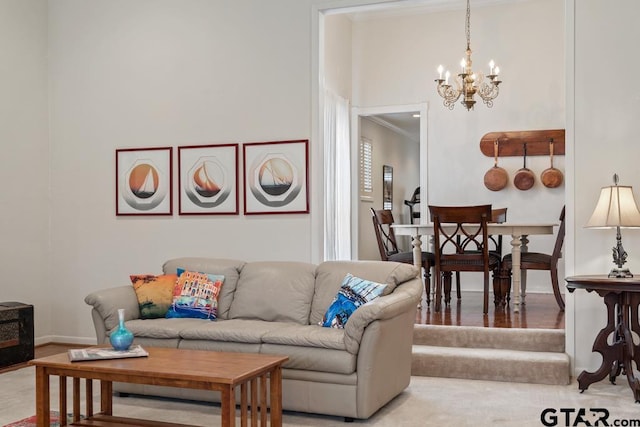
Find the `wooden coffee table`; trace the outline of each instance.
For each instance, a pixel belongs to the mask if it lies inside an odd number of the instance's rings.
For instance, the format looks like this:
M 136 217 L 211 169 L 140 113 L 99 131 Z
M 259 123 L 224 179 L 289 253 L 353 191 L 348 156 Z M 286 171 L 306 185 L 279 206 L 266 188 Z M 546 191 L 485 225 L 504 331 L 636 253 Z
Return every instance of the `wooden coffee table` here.
M 282 426 L 282 365 L 289 357 L 275 355 L 220 352 L 163 348 L 145 348 L 149 353 L 149 357 L 71 362 L 66 353 L 29 361 L 36 369 L 36 411 L 38 427 L 48 427 L 50 415 L 50 375 L 59 376 L 59 384 L 61 425 L 66 425 L 67 403 L 67 377 L 73 378 L 73 420 L 71 425 L 82 426 L 96 425 L 107 426 L 128 425 L 169 427 L 186 425 L 113 416 L 112 382 L 120 382 L 221 391 L 221 426 L 235 426 L 236 416 L 236 387 L 240 385 L 240 418 L 242 426 L 247 426 L 247 418 L 256 426 L 259 414 L 260 426 L 266 426 L 269 417 L 271 426 Z M 94 414 L 92 380 L 100 380 L 100 411 Z M 85 378 L 86 396 L 85 418 L 80 418 L 80 381 Z M 267 388 L 269 392 L 271 410 L 267 412 Z

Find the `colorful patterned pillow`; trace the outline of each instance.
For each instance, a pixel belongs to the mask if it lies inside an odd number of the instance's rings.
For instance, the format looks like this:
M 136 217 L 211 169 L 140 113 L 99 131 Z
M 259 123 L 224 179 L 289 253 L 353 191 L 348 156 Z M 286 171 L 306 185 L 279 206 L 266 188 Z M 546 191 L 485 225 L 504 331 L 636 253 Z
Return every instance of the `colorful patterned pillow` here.
M 144 275 L 129 275 L 138 300 L 141 319 L 147 319 L 160 318 L 165 317 L 173 298 L 173 292 L 178 276 L 174 274 L 160 275 L 158 276 L 148 274 Z
M 344 279 L 336 296 L 319 323 L 320 327 L 343 328 L 354 311 L 362 305 L 373 300 L 382 294 L 386 286 L 385 284 L 376 283 L 347 274 Z
M 173 291 L 173 300 L 166 315 L 167 318 L 200 318 L 214 320 L 217 318 L 217 306 L 219 293 L 224 281 L 224 276 L 211 274 L 187 271 L 177 268 L 178 278 Z

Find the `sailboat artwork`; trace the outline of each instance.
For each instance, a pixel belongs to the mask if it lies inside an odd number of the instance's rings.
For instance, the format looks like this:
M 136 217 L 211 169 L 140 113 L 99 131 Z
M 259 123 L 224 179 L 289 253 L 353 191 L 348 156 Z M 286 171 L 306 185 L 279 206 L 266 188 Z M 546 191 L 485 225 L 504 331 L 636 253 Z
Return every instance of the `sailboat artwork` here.
M 116 149 L 116 215 L 172 215 L 171 186 L 171 169 L 172 147 L 142 148 L 134 148 Z
M 219 166 L 212 162 L 208 161 L 203 161 L 196 169 L 192 177 L 195 191 L 203 197 L 215 197 L 221 190 L 222 185 L 219 185 L 214 175 L 221 175 Z
M 132 193 L 137 197 L 141 199 L 147 199 L 153 196 L 157 192 L 159 178 L 158 173 L 152 165 L 144 163 L 135 167 L 131 172 L 129 179 L 129 186 Z
M 280 196 L 286 193 L 292 186 L 294 178 L 294 172 L 290 163 L 281 157 L 272 157 L 265 161 L 261 166 L 259 172 L 259 184 L 264 191 L 266 193 L 272 196 Z
M 298 213 L 309 213 L 308 178 L 309 152 L 309 140 L 292 140 L 290 141 L 283 141 L 248 143 L 244 144 L 245 170 L 245 214 Z

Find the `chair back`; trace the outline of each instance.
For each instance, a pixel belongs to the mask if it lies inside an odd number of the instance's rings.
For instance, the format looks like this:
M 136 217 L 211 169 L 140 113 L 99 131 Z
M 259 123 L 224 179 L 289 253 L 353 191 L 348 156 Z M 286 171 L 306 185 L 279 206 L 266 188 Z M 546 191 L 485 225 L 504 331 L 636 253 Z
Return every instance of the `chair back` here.
M 391 226 L 394 222 L 392 211 L 386 209 L 378 210 L 370 208 L 372 215 L 372 219 L 381 259 L 383 261 L 387 261 L 390 256 L 399 252 L 394 230 Z
M 557 235 L 552 255 L 552 263 L 557 263 L 557 261 L 562 255 L 562 250 L 565 234 L 565 206 L 563 206 L 559 219 L 560 220 L 560 224 Z
M 418 186 L 414 191 L 412 196 L 410 200 L 405 200 L 404 203 L 409 209 L 409 213 L 411 224 L 414 224 L 414 219 L 420 219 L 420 211 L 415 209 L 415 205 L 420 203 L 420 187 Z
M 490 222 L 494 223 L 498 223 L 498 224 L 506 222 L 507 218 L 507 208 L 498 208 L 496 209 L 492 209 L 491 214 L 491 220 Z
M 428 206 L 434 226 L 435 263 L 437 272 L 458 271 L 485 271 L 488 275 L 489 267 L 489 253 L 488 246 L 487 223 L 492 219 L 491 205 L 481 205 L 477 206 Z

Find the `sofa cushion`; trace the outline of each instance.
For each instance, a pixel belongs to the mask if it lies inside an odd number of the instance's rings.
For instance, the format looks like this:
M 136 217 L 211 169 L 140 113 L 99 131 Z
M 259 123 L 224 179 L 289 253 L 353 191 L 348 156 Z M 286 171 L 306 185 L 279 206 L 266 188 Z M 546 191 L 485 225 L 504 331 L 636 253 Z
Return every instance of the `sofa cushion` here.
M 343 280 L 342 284 L 331 304 L 323 316 L 323 318 L 318 324 L 324 327 L 339 328 L 343 329 L 353 312 L 363 305 L 375 299 L 383 293 L 386 285 L 367 280 L 347 274 Z
M 221 289 L 218 300 L 218 319 L 227 319 L 230 306 L 233 299 L 237 284 L 238 278 L 242 269 L 246 261 L 223 259 L 219 259 L 196 257 L 183 257 L 169 260 L 163 264 L 163 269 L 164 273 L 177 273 L 177 268 L 204 273 L 219 274 L 225 277 L 224 285 Z
M 217 312 L 218 296 L 224 281 L 224 276 L 220 275 L 188 271 L 177 269 L 179 276 L 174 289 L 173 296 L 173 300 L 166 315 L 167 318 L 199 318 L 213 320 L 217 319 Z
M 157 319 L 143 319 L 132 320 L 125 322 L 126 327 L 134 334 L 134 338 L 139 337 L 166 339 L 181 339 L 180 332 L 191 325 L 205 323 L 209 324 L 214 323 L 207 320 L 200 319 L 182 318 L 166 319 L 168 318 L 159 318 Z
M 137 297 L 140 311 L 140 318 L 144 319 L 161 318 L 165 316 L 173 299 L 173 292 L 177 278 L 177 274 L 158 275 L 145 274 L 141 275 L 131 275 L 130 278 Z
M 324 328 L 317 325 L 288 325 L 288 326 L 272 330 L 266 333 L 261 340 L 265 343 L 309 347 L 324 348 L 329 348 L 339 350 L 345 350 L 344 330 L 335 328 Z
M 399 284 L 417 277 L 417 269 L 412 265 L 393 262 L 367 261 L 327 261 L 320 264 L 317 268 L 316 273 L 315 292 L 311 308 L 309 323 L 316 324 L 322 320 L 324 314 L 336 295 L 345 275 L 349 273 L 358 277 L 387 285 L 382 295 L 390 294 Z
M 285 327 L 289 324 L 276 322 L 266 322 L 257 320 L 237 319 L 221 320 L 215 322 L 202 322 L 190 324 L 180 331 L 180 337 L 187 340 L 203 340 L 222 341 L 244 343 L 262 343 L 263 336 L 269 332 L 281 328 Z
M 357 356 L 346 351 L 324 348 L 296 346 L 273 344 L 263 344 L 259 353 L 268 354 L 272 354 L 287 355 L 290 359 L 284 363 L 283 367 L 289 369 L 297 369 L 324 372 L 342 374 L 347 375 L 355 372 L 357 363 Z
M 234 298 L 229 313 L 229 319 L 253 319 L 274 322 L 291 322 L 301 324 L 308 324 L 310 308 L 314 293 L 315 279 L 315 265 L 309 263 L 295 262 L 252 262 L 245 265 L 240 276 Z

